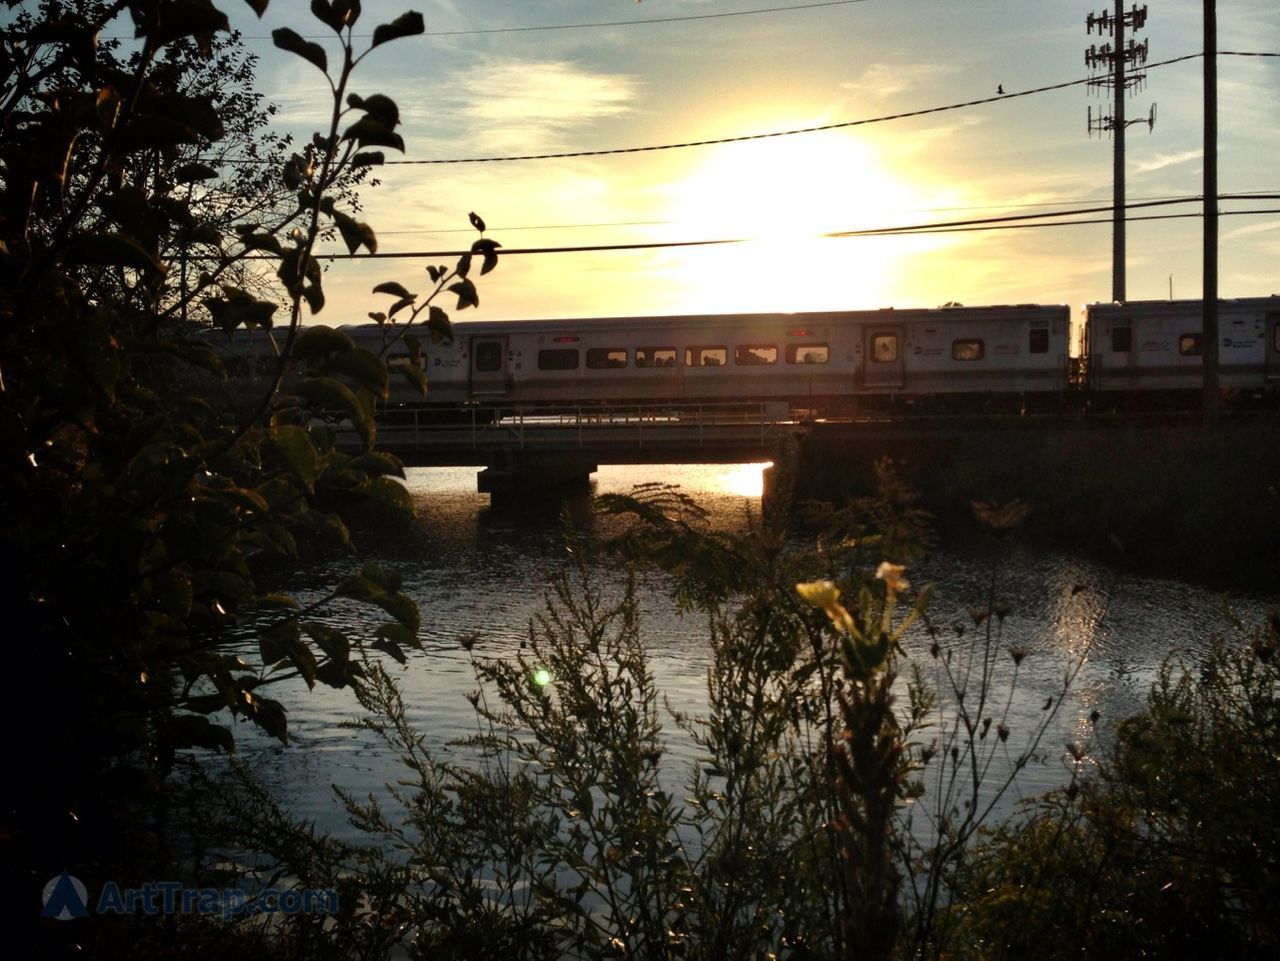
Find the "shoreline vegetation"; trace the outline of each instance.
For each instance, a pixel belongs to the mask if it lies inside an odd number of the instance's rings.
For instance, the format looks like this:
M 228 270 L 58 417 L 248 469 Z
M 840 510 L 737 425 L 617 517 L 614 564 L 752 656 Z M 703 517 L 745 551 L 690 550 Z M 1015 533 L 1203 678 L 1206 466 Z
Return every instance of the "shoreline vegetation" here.
M 991 597 L 974 608 L 967 630 L 935 628 L 928 620 L 929 586 L 910 584 L 910 563 L 934 542 L 935 532 L 915 490 L 881 460 L 875 492 L 826 515 L 816 552 L 764 528 L 743 536 L 701 530 L 696 505 L 665 484 L 598 498 L 597 510 L 633 522 L 613 543 L 576 548 L 515 661 L 489 661 L 471 651 L 477 638 L 459 638 L 476 674 L 474 736 L 442 745 L 410 718 L 391 671 L 370 662 L 360 723 L 403 760 L 404 775 L 377 797 L 340 796 L 364 842 L 338 842 L 292 820 L 242 767 L 232 785 L 216 784 L 229 843 L 246 824 L 257 825 L 259 877 L 289 876 L 305 887 L 339 886 L 359 899 L 361 913 L 326 924 L 295 918 L 266 941 L 279 956 L 471 958 L 903 958 L 1265 958 L 1280 945 L 1280 930 L 1269 908 L 1280 884 L 1280 831 L 1268 800 L 1280 771 L 1280 618 L 1253 625 L 1226 622 L 1204 655 L 1171 654 L 1140 711 L 1105 739 L 1084 735 L 1064 747 L 1041 740 L 1081 661 L 1064 662 L 1064 687 L 1029 728 L 1006 713 L 1026 650 L 1001 642 L 1003 614 Z M 666 716 L 647 664 L 644 634 L 631 592 L 602 594 L 591 569 L 618 562 L 657 565 L 670 575 L 672 602 L 705 618 L 714 657 L 706 717 Z M 1060 751 L 1070 770 L 1064 784 L 995 821 L 988 815 L 1031 757 Z M 972 504 L 971 515 L 997 552 L 1022 533 L 1033 512 L 1020 501 Z M 701 744 L 706 759 L 677 784 L 661 766 L 664 723 L 673 723 Z M 895 645 L 912 624 L 934 638 L 927 652 L 909 658 Z M 997 756 L 1013 758 L 1006 781 L 993 776 Z
M 807 447 L 797 468 L 805 483 L 802 496 L 834 502 L 874 489 L 874 459 L 886 454 L 921 493 L 920 505 L 932 514 L 941 537 L 963 543 L 981 535 L 967 507 L 974 500 L 1004 501 L 1017 498 L 1033 507 L 1019 535 L 1033 543 L 1090 557 L 1120 570 L 1196 583 L 1217 590 L 1278 595 L 1280 586 L 1280 444 L 1275 443 L 1274 424 L 1266 421 L 1207 430 L 1196 427 L 1159 427 L 1095 430 L 1080 429 L 1051 434 L 975 435 L 962 440 L 926 445 L 909 443 L 871 450 Z

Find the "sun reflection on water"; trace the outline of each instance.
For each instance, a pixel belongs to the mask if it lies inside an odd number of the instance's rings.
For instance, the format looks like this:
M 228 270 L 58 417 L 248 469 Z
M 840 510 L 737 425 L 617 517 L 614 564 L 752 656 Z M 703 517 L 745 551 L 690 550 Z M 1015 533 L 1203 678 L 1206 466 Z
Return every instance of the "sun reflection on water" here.
M 765 469 L 772 466 L 772 462 L 765 462 L 725 465 L 717 465 L 715 473 L 711 479 L 712 489 L 722 493 L 746 497 L 761 497 L 763 490 L 763 474 Z

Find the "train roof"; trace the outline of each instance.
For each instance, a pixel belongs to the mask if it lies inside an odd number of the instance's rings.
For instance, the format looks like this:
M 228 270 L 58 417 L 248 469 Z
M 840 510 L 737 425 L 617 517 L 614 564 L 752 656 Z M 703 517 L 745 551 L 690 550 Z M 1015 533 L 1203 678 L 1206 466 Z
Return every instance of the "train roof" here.
M 716 327 L 792 326 L 802 327 L 838 324 L 854 321 L 875 323 L 961 320 L 975 315 L 1034 316 L 1050 313 L 1070 313 L 1065 305 L 1021 305 L 953 306 L 933 308 L 884 308 L 871 310 L 694 314 L 598 317 L 522 320 L 492 320 L 454 319 L 453 326 L 464 334 L 469 327 L 483 325 L 486 330 L 495 331 L 563 330 L 568 328 L 661 329 L 695 326 Z
M 1202 308 L 1203 301 L 1199 297 L 1173 300 L 1133 300 L 1121 302 L 1096 302 L 1085 306 L 1086 312 L 1101 311 L 1162 312 L 1184 310 L 1198 310 Z M 1235 298 L 1218 298 L 1219 307 L 1245 309 L 1280 309 L 1280 293 L 1267 296 L 1239 297 Z

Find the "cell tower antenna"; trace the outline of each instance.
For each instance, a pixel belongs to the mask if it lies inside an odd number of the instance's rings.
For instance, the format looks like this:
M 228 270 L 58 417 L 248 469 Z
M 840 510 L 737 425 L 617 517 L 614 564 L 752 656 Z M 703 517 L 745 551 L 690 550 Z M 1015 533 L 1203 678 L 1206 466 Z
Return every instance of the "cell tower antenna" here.
M 1142 69 L 1148 54 L 1148 41 L 1137 42 L 1131 37 L 1126 41 L 1126 28 L 1136 32 L 1144 27 L 1147 19 L 1147 7 L 1135 5 L 1125 12 L 1123 0 L 1115 0 L 1115 10 L 1087 14 L 1086 31 L 1091 35 L 1096 31 L 1099 36 L 1111 36 L 1112 42 L 1089 46 L 1085 52 L 1086 65 L 1098 74 L 1088 82 L 1093 89 L 1108 88 L 1114 97 L 1111 114 L 1101 112 L 1095 117 L 1090 106 L 1088 114 L 1088 133 L 1111 134 L 1113 141 L 1113 270 L 1112 301 L 1122 302 L 1126 299 L 1125 174 L 1125 134 L 1128 126 L 1138 123 L 1147 124 L 1150 131 L 1155 125 L 1155 108 L 1153 104 L 1148 118 L 1126 119 L 1126 96 L 1145 85 L 1146 76 Z

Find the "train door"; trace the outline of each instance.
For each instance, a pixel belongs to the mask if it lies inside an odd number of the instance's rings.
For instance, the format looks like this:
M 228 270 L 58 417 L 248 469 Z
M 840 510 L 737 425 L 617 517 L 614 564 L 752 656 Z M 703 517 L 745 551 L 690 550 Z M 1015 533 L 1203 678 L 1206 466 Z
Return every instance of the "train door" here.
M 1280 312 L 1272 312 L 1265 315 L 1266 344 L 1265 353 L 1266 358 L 1265 367 L 1267 381 L 1280 381 Z
M 508 354 L 507 336 L 476 336 L 471 338 L 469 376 L 471 397 L 476 398 L 505 396 L 511 388 L 507 362 Z
M 874 326 L 865 329 L 864 358 L 864 387 L 871 389 L 890 389 L 901 388 L 904 383 L 904 340 L 901 327 L 890 327 Z

